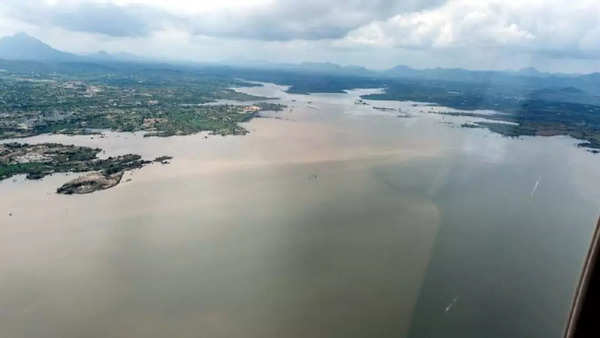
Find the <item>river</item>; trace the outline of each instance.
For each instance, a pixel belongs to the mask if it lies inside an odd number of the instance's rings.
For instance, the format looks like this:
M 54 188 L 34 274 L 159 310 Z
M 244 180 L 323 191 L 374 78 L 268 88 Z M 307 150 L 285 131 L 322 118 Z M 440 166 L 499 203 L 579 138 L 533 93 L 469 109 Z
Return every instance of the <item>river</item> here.
M 150 159 L 163 154 L 175 157 L 168 165 L 155 164 L 125 174 L 124 182 L 114 188 L 87 195 L 69 196 L 55 194 L 56 188 L 74 175 L 57 174 L 32 182 L 21 177 L 0 181 L 0 329 L 5 337 L 225 337 L 229 338 L 278 337 L 560 337 L 596 218 L 600 199 L 600 157 L 576 147 L 577 141 L 567 137 L 534 137 L 506 138 L 483 129 L 460 128 L 461 123 L 473 119 L 433 114 L 451 109 L 412 102 L 372 101 L 357 105 L 358 95 L 375 91 L 366 88 L 341 94 L 291 95 L 278 85 L 238 89 L 250 94 L 276 97 L 289 108 L 243 124 L 251 133 L 245 136 L 208 136 L 204 134 L 148 139 L 139 134 L 106 132 L 105 137 L 45 135 L 19 140 L 33 143 L 50 141 L 105 148 L 104 156 L 133 152 Z M 395 109 L 377 111 L 373 106 Z

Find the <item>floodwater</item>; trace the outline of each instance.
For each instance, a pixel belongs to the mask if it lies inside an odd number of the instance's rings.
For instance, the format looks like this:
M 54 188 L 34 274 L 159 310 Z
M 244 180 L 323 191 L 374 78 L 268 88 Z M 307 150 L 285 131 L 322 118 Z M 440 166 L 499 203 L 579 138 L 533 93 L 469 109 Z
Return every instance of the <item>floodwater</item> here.
M 278 337 L 560 337 L 585 253 L 598 213 L 600 198 L 600 157 L 575 147 L 576 141 L 567 137 L 505 138 L 482 129 L 458 128 L 462 122 L 474 120 L 430 113 L 450 109 L 412 102 L 368 101 L 369 105 L 354 103 L 360 94 L 374 90 L 354 90 L 344 94 L 290 95 L 281 86 L 268 85 L 241 89 L 247 93 L 279 98 L 288 108 L 245 123 L 250 135 L 220 137 L 203 134 L 165 138 L 143 138 L 141 134 L 105 133 L 105 137 L 45 135 L 22 140 L 30 143 L 52 141 L 105 148 L 104 156 L 134 152 L 150 159 L 160 155 L 175 156 L 170 165 L 155 164 L 127 173 L 119 187 L 87 195 L 67 196 L 55 194 L 55 189 L 74 175 L 57 174 L 35 182 L 19 177 L 0 182 L 0 337 L 225 337 L 229 338 Z M 395 109 L 378 111 L 372 106 Z

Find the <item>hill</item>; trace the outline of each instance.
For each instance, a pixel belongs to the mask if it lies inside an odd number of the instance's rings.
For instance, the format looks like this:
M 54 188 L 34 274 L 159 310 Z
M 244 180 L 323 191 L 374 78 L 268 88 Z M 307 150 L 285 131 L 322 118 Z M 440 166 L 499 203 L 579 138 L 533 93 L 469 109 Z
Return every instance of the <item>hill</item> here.
M 24 33 L 19 33 L 14 35 L 5 37 L 0 39 L 0 58 L 10 60 L 50 61 L 54 62 L 77 61 L 81 60 L 80 56 L 71 53 L 63 52 L 53 48 L 39 40 L 31 36 Z

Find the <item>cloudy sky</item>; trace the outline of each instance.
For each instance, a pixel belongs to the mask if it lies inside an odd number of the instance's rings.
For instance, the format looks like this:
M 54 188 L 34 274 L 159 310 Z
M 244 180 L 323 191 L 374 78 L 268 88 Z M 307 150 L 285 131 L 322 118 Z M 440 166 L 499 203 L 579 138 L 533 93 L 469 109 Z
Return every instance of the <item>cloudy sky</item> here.
M 171 59 L 201 61 L 263 60 L 281 62 L 324 61 L 346 64 L 355 64 L 380 69 L 402 64 L 418 67 L 462 67 L 474 69 L 512 69 L 534 66 L 546 71 L 583 72 L 600 71 L 600 0 L 271 0 L 225 0 L 195 1 L 171 0 L 2 0 L 0 4 L 0 36 L 24 31 L 60 49 L 78 53 L 99 51 L 120 52 Z

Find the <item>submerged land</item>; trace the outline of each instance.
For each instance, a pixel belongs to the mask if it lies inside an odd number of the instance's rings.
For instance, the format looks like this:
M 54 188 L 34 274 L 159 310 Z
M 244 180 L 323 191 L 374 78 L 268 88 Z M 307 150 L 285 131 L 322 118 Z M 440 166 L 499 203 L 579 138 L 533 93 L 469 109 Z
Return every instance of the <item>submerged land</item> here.
M 582 74 L 541 73 L 534 69 L 525 69 L 521 71 L 473 71 L 462 69 L 447 69 L 439 68 L 418 70 L 402 66 L 383 71 L 372 71 L 365 69 L 338 66 L 333 64 L 307 64 L 279 69 L 214 69 L 213 73 L 232 73 L 249 80 L 272 82 L 289 86 L 288 92 L 303 94 L 323 92 L 339 93 L 356 88 L 383 88 L 382 92 L 361 96 L 364 100 L 379 100 L 415 101 L 448 107 L 464 111 L 450 114 L 491 120 L 476 125 L 507 137 L 567 135 L 579 140 L 579 146 L 593 152 L 600 152 L 600 77 L 600 73 Z M 479 114 L 475 110 L 493 110 L 494 114 Z
M 385 93 L 368 95 L 364 99 L 405 100 L 431 102 L 453 108 L 466 110 L 462 112 L 441 112 L 446 115 L 470 117 L 488 120 L 487 122 L 474 122 L 463 127 L 481 127 L 508 137 L 529 136 L 546 136 L 567 135 L 582 141 L 578 145 L 596 153 L 600 148 L 600 97 L 590 92 L 570 86 L 568 81 L 559 81 L 558 85 L 567 87 L 536 89 L 516 87 L 502 87 L 486 85 L 479 88 L 467 83 L 437 83 L 428 85 L 416 84 L 412 87 L 399 86 L 387 88 Z M 494 110 L 494 112 L 485 114 L 468 111 L 479 109 Z
M 0 73 L 0 139 L 19 139 L 48 133 L 72 135 L 100 135 L 107 130 L 121 132 L 143 132 L 145 137 L 165 137 L 177 135 L 187 135 L 205 131 L 215 135 L 244 135 L 249 132 L 239 124 L 258 116 L 260 110 L 279 111 L 285 107 L 277 103 L 261 101 L 271 98 L 247 95 L 230 88 L 236 86 L 254 86 L 255 84 L 232 79 L 192 75 L 186 73 L 155 69 L 113 73 L 77 71 L 60 73 L 52 72 L 12 72 L 4 70 Z M 38 179 L 54 173 L 75 172 L 92 172 L 67 183 L 58 189 L 57 193 L 68 194 L 88 193 L 113 187 L 119 184 L 125 171 L 139 168 L 152 162 L 132 153 L 105 159 L 96 158 L 102 149 L 50 143 L 32 145 L 15 142 L 0 144 L 0 180 L 24 173 L 27 179 Z M 167 164 L 172 157 L 165 155 L 153 161 Z
M 367 104 L 364 100 L 383 100 L 412 101 L 455 108 L 447 112 L 431 112 L 474 119 L 460 125 L 465 128 L 484 128 L 508 137 L 568 135 L 578 140 L 577 145 L 591 152 L 600 152 L 600 74 L 548 74 L 530 70 L 521 72 L 473 71 L 458 69 L 435 69 L 417 70 L 402 66 L 384 71 L 373 71 L 358 67 L 343 67 L 331 64 L 310 64 L 255 67 L 187 64 L 174 65 L 152 62 L 128 62 L 89 60 L 82 58 L 77 61 L 51 60 L 40 62 L 21 60 L 0 60 L 0 140 L 12 140 L 44 134 L 93 135 L 109 130 L 119 132 L 141 132 L 146 137 L 165 137 L 208 132 L 213 135 L 244 135 L 249 132 L 240 124 L 260 116 L 260 111 L 282 111 L 285 107 L 273 98 L 246 94 L 232 88 L 260 86 L 256 81 L 287 85 L 287 93 L 306 94 L 323 92 L 338 93 L 357 88 L 382 88 L 381 92 L 362 96 L 356 104 Z M 28 179 L 37 179 L 57 172 L 89 172 L 88 176 L 73 181 L 60 189 L 59 193 L 85 193 L 109 188 L 118 184 L 124 171 L 139 168 L 151 162 L 135 154 L 128 154 L 106 159 L 97 158 L 100 149 L 54 144 L 32 145 L 14 142 L 0 145 L 0 180 L 24 173 Z M 390 109 L 380 105 L 372 105 L 374 110 L 386 111 Z M 171 159 L 166 155 L 155 162 L 166 163 Z M 397 117 L 412 117 L 400 111 Z
M 0 180 L 12 177 L 16 175 L 25 174 L 27 179 L 36 180 L 55 173 L 81 173 L 88 172 L 88 174 L 77 178 L 56 189 L 58 193 L 67 194 L 82 194 L 110 188 L 118 185 L 125 171 L 141 168 L 146 165 L 156 162 L 164 163 L 173 158 L 169 156 L 161 156 L 151 161 L 142 159 L 140 155 L 134 154 L 128 154 L 105 158 L 97 158 L 102 149 L 54 143 L 31 144 L 15 143 L 0 143 Z

